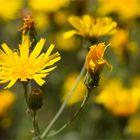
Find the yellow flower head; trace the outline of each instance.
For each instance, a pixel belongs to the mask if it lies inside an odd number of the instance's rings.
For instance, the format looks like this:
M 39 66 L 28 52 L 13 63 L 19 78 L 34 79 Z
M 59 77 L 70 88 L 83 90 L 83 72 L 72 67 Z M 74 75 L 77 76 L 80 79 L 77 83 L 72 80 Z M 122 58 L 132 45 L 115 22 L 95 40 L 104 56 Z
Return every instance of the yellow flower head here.
M 4 116 L 8 113 L 12 106 L 15 100 L 15 96 L 14 95 L 11 91 L 7 90 L 4 90 L 0 92 L 0 117 Z
M 98 0 L 100 4 L 98 11 L 99 14 L 104 15 L 111 13 L 116 13 L 120 15 L 119 17 L 128 18 L 134 18 L 138 16 L 140 16 L 140 1 L 138 0 Z
M 139 106 L 140 98 L 139 89 L 137 88 L 127 88 L 123 87 L 122 83 L 117 79 L 115 79 L 108 82 L 108 83 L 102 90 L 98 96 L 96 97 L 95 101 L 98 103 L 102 104 L 111 112 L 115 115 L 118 116 L 127 116 L 132 114 L 136 112 Z
M 80 101 L 84 98 L 84 93 L 85 95 L 86 88 L 82 80 L 81 80 L 78 85 L 74 92 L 73 93 L 67 104 L 70 106 Z M 63 85 L 62 90 L 63 94 L 62 101 L 64 101 L 68 93 L 68 91 L 69 93 L 78 75 L 78 73 L 70 73 L 66 78 Z
M 75 29 L 76 30 L 71 30 L 65 33 L 64 36 L 66 38 L 68 38 L 76 34 L 81 36 L 93 38 L 91 37 L 98 37 L 106 35 L 112 35 L 116 30 L 117 23 L 110 18 L 109 17 L 97 18 L 96 19 L 88 15 L 83 15 L 82 18 L 81 18 L 77 16 L 73 16 L 69 17 L 68 22 L 69 20 L 69 22 Z
M 91 46 L 86 58 L 86 67 L 88 71 L 94 73 L 99 72 L 101 71 L 103 66 L 106 64 L 111 68 L 113 67 L 103 58 L 104 54 L 105 51 L 108 46 L 107 46 L 103 43 L 98 43 L 100 44 Z
M 24 36 L 22 42 L 19 46 L 19 52 L 14 51 L 9 48 L 5 43 L 1 45 L 3 50 L 0 50 L 0 57 L 1 61 L 0 62 L 0 83 L 5 83 L 10 82 L 6 88 L 9 88 L 13 86 L 17 80 L 20 80 L 21 82 L 25 82 L 32 79 L 36 81 L 40 86 L 44 84 L 45 82 L 46 81 L 42 79 L 49 75 L 47 74 L 51 71 L 56 68 L 56 66 L 50 67 L 51 66 L 60 59 L 60 56 L 58 52 L 54 53 L 55 54 L 50 55 L 54 47 L 54 46 L 52 43 L 46 53 L 41 53 L 41 51 L 43 48 L 45 41 L 45 39 L 41 38 L 39 42 L 36 45 L 32 52 L 29 50 L 31 42 L 27 36 Z M 45 68 L 48 67 L 50 68 Z
M 29 5 L 31 8 L 32 9 L 35 11 L 44 12 L 54 12 L 58 10 L 62 7 L 67 6 L 69 4 L 69 0 L 29 0 Z

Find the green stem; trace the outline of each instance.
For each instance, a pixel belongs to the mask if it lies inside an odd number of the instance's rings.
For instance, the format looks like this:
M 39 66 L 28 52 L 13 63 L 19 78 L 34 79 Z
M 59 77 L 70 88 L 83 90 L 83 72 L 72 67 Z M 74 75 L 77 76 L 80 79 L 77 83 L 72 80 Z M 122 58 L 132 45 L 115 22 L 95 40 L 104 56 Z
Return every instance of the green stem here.
M 46 138 L 46 137 L 48 134 L 51 128 L 56 121 L 59 117 L 65 108 L 68 101 L 72 95 L 77 86 L 80 81 L 82 77 L 85 72 L 85 63 L 78 77 L 77 78 L 75 83 L 73 87 L 69 93 L 68 94 L 66 98 L 58 111 L 52 120 L 49 124 L 44 131 L 41 136 L 42 139 Z
M 23 85 L 24 91 L 24 95 L 27 107 L 28 107 L 28 82 L 24 82 Z
M 38 137 L 40 140 L 39 136 L 40 132 L 38 124 L 36 118 L 36 112 L 37 114 L 36 110 L 33 110 L 33 115 L 32 119 L 33 117 L 33 122 L 34 132 L 37 138 Z
M 67 127 L 72 123 L 74 119 L 76 119 L 78 115 L 82 110 L 84 106 L 88 100 L 88 98 L 90 94 L 91 91 L 89 90 L 87 90 L 83 100 L 81 104 L 79 109 L 78 109 L 70 120 L 59 129 L 46 137 L 51 137 L 56 135 L 61 132 L 61 131 Z
M 31 114 L 32 119 L 33 127 L 35 135 L 36 136 L 32 139 L 37 140 L 41 140 L 41 138 L 39 136 L 40 132 L 36 118 L 36 110 L 32 110 L 29 106 L 28 99 L 28 95 L 31 91 L 31 82 L 24 82 L 23 84 L 24 90 L 25 102 L 26 100 L 27 107 L 29 111 L 30 116 Z

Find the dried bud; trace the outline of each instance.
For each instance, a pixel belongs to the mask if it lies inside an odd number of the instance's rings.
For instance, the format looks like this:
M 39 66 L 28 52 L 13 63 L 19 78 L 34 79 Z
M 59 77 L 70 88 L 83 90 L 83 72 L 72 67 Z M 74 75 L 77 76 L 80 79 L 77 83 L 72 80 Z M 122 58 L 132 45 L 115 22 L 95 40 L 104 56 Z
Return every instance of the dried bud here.
M 22 34 L 25 35 L 29 32 L 32 33 L 30 32 L 35 33 L 35 29 L 34 22 L 33 18 L 30 16 L 28 16 L 24 18 L 23 21 L 23 25 L 20 29 L 21 32 L 22 30 Z
M 42 95 L 42 91 L 40 89 L 36 88 L 34 89 L 33 89 L 31 93 L 29 95 L 28 103 L 30 108 L 34 110 L 40 109 L 42 105 L 43 96 Z

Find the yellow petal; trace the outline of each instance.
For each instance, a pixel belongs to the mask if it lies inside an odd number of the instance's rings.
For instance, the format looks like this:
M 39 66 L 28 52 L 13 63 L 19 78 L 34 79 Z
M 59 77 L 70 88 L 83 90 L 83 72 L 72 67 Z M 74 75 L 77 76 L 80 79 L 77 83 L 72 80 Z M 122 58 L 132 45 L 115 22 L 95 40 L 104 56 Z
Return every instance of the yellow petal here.
M 70 38 L 74 35 L 79 33 L 75 30 L 71 30 L 67 32 L 66 31 L 63 35 L 63 38 L 66 39 Z
M 10 88 L 11 87 L 16 83 L 17 79 L 14 79 L 10 81 L 10 83 L 4 88 Z
M 6 54 L 9 56 L 13 55 L 13 54 L 12 50 L 8 47 L 6 43 L 2 44 L 2 47 Z
M 75 29 L 80 30 L 81 30 L 81 19 L 77 16 L 71 16 L 68 20 L 69 22 Z
M 47 73 L 55 69 L 56 67 L 55 65 L 54 67 L 43 70 L 42 70 L 38 73 Z
M 51 44 L 46 53 L 44 58 L 46 58 L 50 55 L 54 48 L 54 44 Z
M 37 77 L 32 78 L 36 81 L 36 83 L 40 85 L 41 87 L 46 81 L 41 78 Z
M 45 39 L 41 38 L 40 40 L 36 45 L 34 49 L 30 55 L 30 58 L 28 59 L 35 59 L 37 56 L 38 58 L 38 56 L 42 50 L 43 47 L 45 42 Z

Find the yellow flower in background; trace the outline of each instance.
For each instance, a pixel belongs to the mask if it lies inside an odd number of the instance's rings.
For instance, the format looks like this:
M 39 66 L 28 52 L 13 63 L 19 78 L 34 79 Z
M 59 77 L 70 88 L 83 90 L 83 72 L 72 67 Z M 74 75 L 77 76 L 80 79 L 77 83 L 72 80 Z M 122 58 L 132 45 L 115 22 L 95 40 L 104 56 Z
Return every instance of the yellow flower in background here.
M 15 96 L 11 91 L 7 90 L 2 90 L 0 93 L 0 117 L 2 117 L 6 115 L 8 112 L 9 114 L 9 112 L 12 107 L 15 100 Z
M 136 52 L 137 48 L 137 44 L 134 42 L 130 41 L 129 36 L 129 32 L 126 30 L 122 29 L 118 29 L 117 31 L 112 37 L 110 41 L 111 42 L 111 46 L 117 55 L 121 55 L 121 56 L 125 54 L 126 51 L 132 52 Z
M 119 18 L 134 18 L 138 16 L 140 16 L 140 1 L 138 0 L 98 0 L 100 5 L 99 6 L 98 13 L 102 15 L 110 14 L 111 13 L 115 13 L 119 14 Z
M 29 0 L 29 5 L 32 10 L 40 12 L 56 12 L 57 11 L 62 7 L 68 6 L 69 2 L 69 0 Z
M 78 85 L 74 92 L 73 93 L 67 104 L 68 105 L 70 106 L 80 101 L 84 98 L 84 93 L 85 95 L 86 88 L 83 82 L 83 80 L 81 80 Z M 62 90 L 63 94 L 62 101 L 64 101 L 67 95 L 70 91 L 73 86 L 76 79 L 78 75 L 78 73 L 70 73 L 66 78 L 63 85 Z
M 140 101 L 140 95 L 139 93 L 140 89 L 138 88 L 133 87 L 129 88 L 125 88 L 122 84 L 118 79 L 114 79 L 109 82 L 108 83 L 102 90 L 96 98 L 95 100 L 97 103 L 102 104 L 111 112 L 115 115 L 118 116 L 127 116 L 132 114 L 136 112 L 138 109 Z
M 138 136 L 140 136 L 140 116 L 138 115 L 131 117 L 128 121 L 128 123 L 126 127 L 127 128 L 125 128 L 127 133 L 137 137 Z
M 104 57 L 104 53 L 106 49 L 109 45 L 106 46 L 104 43 L 99 43 L 99 44 L 91 46 L 86 58 L 86 67 L 88 71 L 93 73 L 100 72 L 105 64 L 109 67 L 112 68 L 112 66 L 102 57 Z
M 36 25 L 36 29 L 43 30 L 44 32 L 44 28 L 45 30 L 47 26 L 48 28 L 49 22 L 49 18 L 47 14 L 38 12 L 34 12 L 36 13 L 33 13 L 34 20 L 36 24 L 34 25 Z
M 79 48 L 77 47 L 79 46 L 78 43 L 79 43 L 77 39 L 76 41 L 76 38 L 72 37 L 73 38 L 64 39 L 63 36 L 63 32 L 57 32 L 57 34 L 56 32 L 52 38 L 55 43 L 57 47 L 57 49 L 65 51 L 73 51 Z
M 93 38 L 91 37 L 98 37 L 106 35 L 111 35 L 115 33 L 116 31 L 116 29 L 117 23 L 110 18 L 108 17 L 98 18 L 94 18 L 89 15 L 83 15 L 81 18 L 77 16 L 73 16 L 69 17 L 68 22 L 69 20 L 69 22 L 75 29 L 76 30 L 71 30 L 69 31 L 64 34 L 64 38 L 68 38 L 76 34 L 81 36 Z
M 32 79 L 36 81 L 40 86 L 44 84 L 45 82 L 46 81 L 42 79 L 44 78 L 48 75 L 50 71 L 54 70 L 57 67 L 55 66 L 52 67 L 53 64 L 59 60 L 60 60 L 60 54 L 57 52 L 53 54 L 50 53 L 54 50 L 54 46 L 55 45 L 51 44 L 46 53 L 41 53 L 42 50 L 45 43 L 45 39 L 41 38 L 39 42 L 36 45 L 32 52 L 30 52 L 30 47 L 31 43 L 27 36 L 24 36 L 22 42 L 23 43 L 19 45 L 19 51 L 20 52 L 11 50 L 5 43 L 1 45 L 3 50 L 0 50 L 0 60 L 1 58 L 0 65 L 0 83 L 5 83 L 9 82 L 9 83 L 6 88 L 10 88 L 11 87 L 15 84 L 17 80 L 20 80 L 21 82 L 25 82 Z
M 22 4 L 22 0 L 0 0 L 0 18 L 4 20 L 10 20 L 16 18 L 19 13 L 19 11 L 21 8 Z

